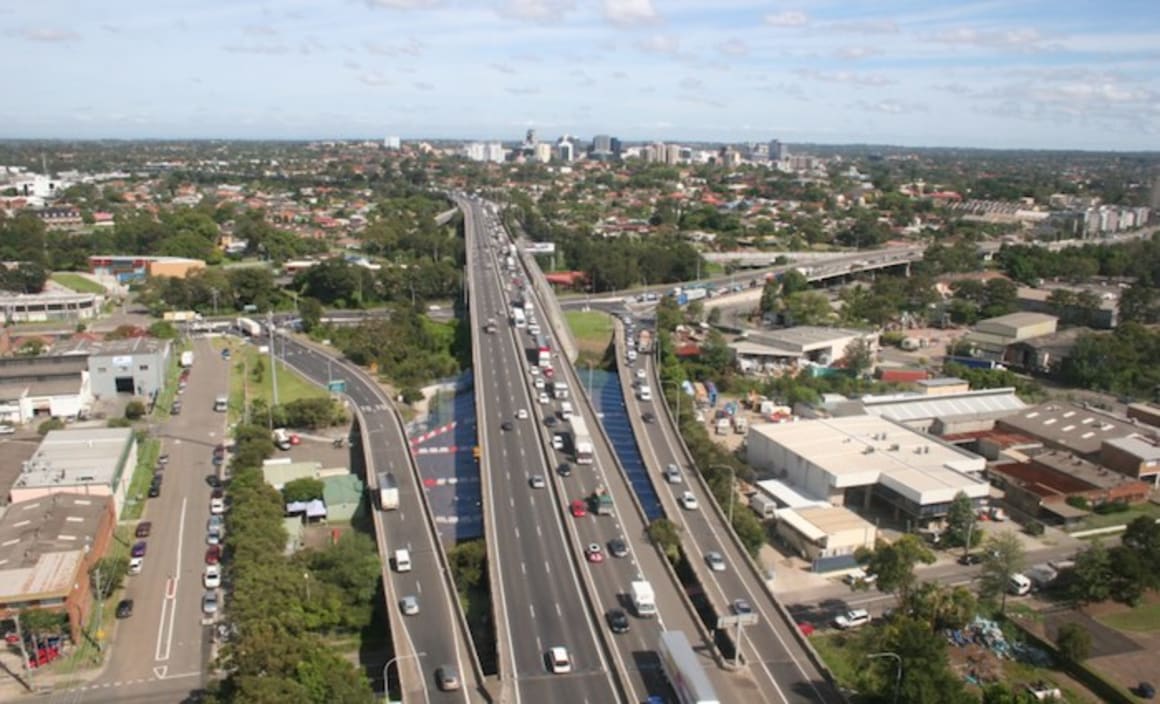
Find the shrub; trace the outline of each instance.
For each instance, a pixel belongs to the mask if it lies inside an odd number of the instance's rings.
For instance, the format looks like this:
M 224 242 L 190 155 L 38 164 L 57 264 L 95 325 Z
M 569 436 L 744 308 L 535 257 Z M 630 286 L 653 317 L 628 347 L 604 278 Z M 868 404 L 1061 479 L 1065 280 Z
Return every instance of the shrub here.
M 140 419 L 146 414 L 147 410 L 144 402 L 135 399 L 128 402 L 125 407 L 124 416 L 127 420 L 134 421 Z
M 1031 536 L 1042 536 L 1045 532 L 1045 526 L 1041 521 L 1035 520 L 1031 520 L 1025 527 L 1025 532 Z
M 1102 515 L 1106 515 L 1127 512 L 1130 507 L 1126 502 L 1120 501 L 1104 502 L 1094 508 L 1095 513 Z
M 1056 636 L 1056 643 L 1061 655 L 1075 663 L 1080 663 L 1090 655 L 1091 645 L 1091 636 L 1087 629 L 1077 623 L 1067 623 L 1060 626 Z
M 44 421 L 38 426 L 37 431 L 42 436 L 53 430 L 59 430 L 65 428 L 65 422 L 59 418 L 54 417 Z
M 1075 508 L 1083 510 L 1090 510 L 1090 504 L 1086 498 L 1082 496 L 1070 496 L 1065 499 L 1066 504 Z

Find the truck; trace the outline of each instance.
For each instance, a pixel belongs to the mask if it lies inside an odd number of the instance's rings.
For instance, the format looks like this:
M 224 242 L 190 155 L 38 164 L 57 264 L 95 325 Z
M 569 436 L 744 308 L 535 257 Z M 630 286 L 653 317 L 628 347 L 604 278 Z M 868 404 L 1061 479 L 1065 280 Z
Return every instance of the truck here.
M 163 313 L 163 320 L 167 322 L 191 322 L 201 320 L 202 316 L 194 311 L 168 311 Z
M 682 704 L 719 704 L 720 701 L 712 685 L 700 664 L 684 632 L 678 631 L 664 631 L 660 634 L 657 650 L 662 670 L 677 696 L 678 701 Z
M 630 586 L 632 603 L 637 616 L 644 618 L 653 617 L 656 613 L 655 593 L 649 582 L 644 580 L 638 580 L 632 582 Z
M 708 289 L 701 287 L 694 288 L 686 288 L 680 293 L 676 295 L 677 304 L 683 306 L 693 301 L 706 298 L 708 294 Z
M 544 369 L 552 366 L 552 354 L 550 346 L 541 342 L 537 348 L 537 366 Z
M 637 348 L 640 353 L 645 354 L 650 353 L 652 348 L 652 341 L 653 335 L 651 330 L 641 330 L 638 335 Z
M 252 337 L 259 337 L 262 333 L 262 326 L 257 322 L 251 319 L 243 317 L 239 317 L 236 321 L 236 326 L 242 334 Z
M 739 415 L 735 415 L 732 420 L 735 434 L 745 435 L 747 429 L 747 421 L 745 417 Z
M 510 270 L 515 269 L 515 262 L 513 256 L 507 256 L 505 261 L 506 267 Z
M 582 416 L 578 414 L 573 414 L 570 419 L 571 424 L 576 463 L 581 464 L 592 464 L 594 451 L 593 441 L 585 422 Z
M 612 497 L 603 486 L 598 486 L 594 492 L 592 499 L 595 506 L 595 513 L 598 515 L 613 515 L 614 511 L 614 503 Z
M 551 381 L 551 385 L 553 397 L 557 400 L 566 400 L 569 396 L 569 391 L 565 382 L 558 380 Z
M 961 365 L 968 368 L 989 370 L 1000 369 L 1005 369 L 1005 367 L 995 361 L 963 356 L 948 356 L 944 359 L 944 363 Z
M 776 517 L 778 506 L 775 500 L 759 492 L 752 495 L 749 499 L 749 506 L 757 515 L 761 520 L 769 520 Z
M 391 510 L 396 510 L 399 506 L 399 490 L 396 478 L 392 473 L 379 473 L 378 478 L 379 500 L 380 510 L 386 511 Z
M 194 352 L 191 350 L 186 350 L 181 353 L 180 360 L 180 366 L 187 369 L 192 367 L 194 363 Z

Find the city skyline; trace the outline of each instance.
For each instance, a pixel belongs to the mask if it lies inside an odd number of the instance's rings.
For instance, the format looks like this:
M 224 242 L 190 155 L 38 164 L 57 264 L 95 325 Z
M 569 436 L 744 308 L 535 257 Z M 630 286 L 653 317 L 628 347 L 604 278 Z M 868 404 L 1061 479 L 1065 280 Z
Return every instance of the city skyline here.
M 1138 0 L 1066 7 L 1036 0 L 1015 4 L 988 0 L 935 7 L 911 0 L 876 3 L 873 10 L 817 1 L 785 3 L 744 0 L 498 0 L 487 2 L 440 0 L 371 0 L 326 6 L 317 2 L 207 4 L 178 0 L 128 1 L 111 18 L 98 7 L 60 2 L 0 9 L 1 55 L 9 66 L 35 67 L 9 75 L 9 102 L 0 111 L 0 138 L 377 138 L 516 139 L 531 127 L 545 139 L 572 133 L 586 140 L 603 132 L 630 141 L 857 143 L 994 148 L 1153 150 L 1160 148 L 1160 32 L 1136 29 L 1160 26 L 1160 7 Z

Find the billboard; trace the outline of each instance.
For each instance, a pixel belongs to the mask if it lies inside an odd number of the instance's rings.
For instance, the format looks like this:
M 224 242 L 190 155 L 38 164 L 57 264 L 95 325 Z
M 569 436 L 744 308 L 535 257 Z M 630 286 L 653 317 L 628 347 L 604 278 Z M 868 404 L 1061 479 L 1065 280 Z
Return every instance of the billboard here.
M 555 254 L 555 244 L 550 242 L 545 243 L 531 243 L 525 247 L 524 251 L 529 254 Z

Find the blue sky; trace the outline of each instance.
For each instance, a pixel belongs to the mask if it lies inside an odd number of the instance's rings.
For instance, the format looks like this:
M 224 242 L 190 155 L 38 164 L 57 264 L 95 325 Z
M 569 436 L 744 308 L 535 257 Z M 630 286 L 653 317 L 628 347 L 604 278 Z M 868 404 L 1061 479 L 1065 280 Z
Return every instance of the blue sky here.
M 973 1 L 871 0 L 284 0 L 257 2 L 248 0 L 41 0 L 0 6 L 0 60 L 6 68 L 0 114 L 0 137 L 259 138 L 437 137 L 518 139 L 531 126 L 543 137 L 608 133 L 625 139 L 874 143 L 979 147 L 1154 150 L 1160 148 L 1160 0 L 988 0 Z

